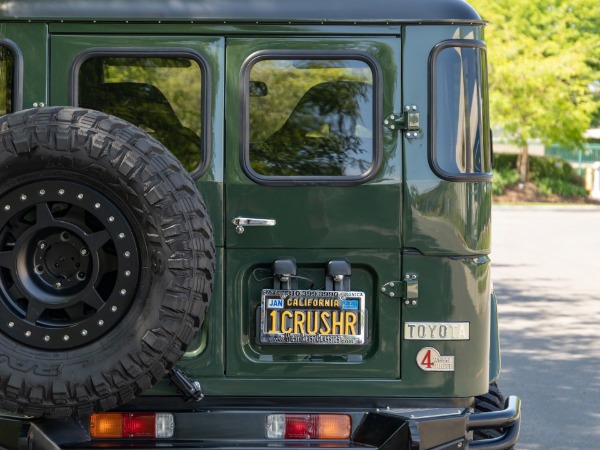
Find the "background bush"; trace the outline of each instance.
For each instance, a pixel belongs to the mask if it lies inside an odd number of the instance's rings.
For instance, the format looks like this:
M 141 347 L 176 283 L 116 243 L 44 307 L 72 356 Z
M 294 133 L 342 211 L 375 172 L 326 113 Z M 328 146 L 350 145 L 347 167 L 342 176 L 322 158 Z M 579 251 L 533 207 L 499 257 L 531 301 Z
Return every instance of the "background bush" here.
M 579 176 L 570 164 L 558 158 L 546 156 L 542 157 L 534 156 L 530 156 L 530 181 L 536 184 L 540 193 L 548 196 L 553 194 L 565 197 L 588 197 L 583 178 Z M 493 191 L 494 195 L 501 195 L 508 186 L 515 185 L 519 182 L 519 177 L 516 169 L 517 155 L 511 154 L 498 154 L 494 156 L 493 183 Z

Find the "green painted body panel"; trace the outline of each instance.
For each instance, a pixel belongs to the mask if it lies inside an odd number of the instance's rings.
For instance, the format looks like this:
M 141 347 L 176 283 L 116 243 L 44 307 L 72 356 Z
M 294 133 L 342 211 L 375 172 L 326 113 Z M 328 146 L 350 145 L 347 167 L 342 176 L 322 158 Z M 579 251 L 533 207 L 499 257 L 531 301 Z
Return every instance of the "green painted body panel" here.
M 400 110 L 399 73 L 400 41 L 396 38 L 363 38 L 358 42 L 350 38 L 299 39 L 275 37 L 270 39 L 228 39 L 227 52 L 226 147 L 226 239 L 228 248 L 270 248 L 274 246 L 284 248 L 400 248 L 401 163 L 400 143 L 396 133 L 383 132 L 383 160 L 381 169 L 375 178 L 367 183 L 352 187 L 308 186 L 278 187 L 259 185 L 245 175 L 240 165 L 242 147 L 239 82 L 241 66 L 251 54 L 263 50 L 353 51 L 366 53 L 375 57 L 381 67 L 383 83 L 383 116 Z M 276 227 L 250 229 L 239 235 L 230 221 L 239 216 L 277 219 Z
M 42 23 L 36 24 L 1 23 L 0 26 L 0 38 L 5 39 L 15 44 L 19 50 L 22 74 L 22 92 L 19 99 L 25 109 L 32 107 L 34 103 L 48 103 L 47 84 L 46 73 L 47 75 L 48 59 L 47 44 L 48 36 L 47 25 Z
M 451 182 L 442 180 L 433 173 L 428 161 L 428 146 L 429 118 L 427 113 L 430 100 L 428 90 L 428 64 L 430 52 L 437 43 L 451 39 L 482 39 L 482 27 L 441 26 L 437 27 L 426 26 L 418 27 L 405 27 L 403 43 L 403 57 L 405 69 L 410 65 L 410 70 L 404 70 L 403 90 L 405 104 L 418 105 L 423 112 L 420 116 L 421 132 L 418 139 L 405 141 L 404 165 L 405 181 L 404 191 L 406 198 L 403 228 L 404 232 L 403 247 L 416 249 L 425 255 L 478 255 L 490 253 L 491 221 L 491 182 Z
M 494 342 L 490 356 L 490 337 L 497 338 L 489 272 L 491 189 L 489 182 L 448 182 L 437 177 L 428 164 L 428 69 L 430 52 L 437 43 L 449 39 L 482 39 L 482 25 L 399 26 L 382 22 L 365 24 L 234 24 L 176 24 L 0 23 L 0 37 L 14 41 L 23 55 L 23 106 L 42 101 L 53 106 L 70 104 L 73 65 L 81 53 L 93 48 L 191 49 L 202 55 L 210 70 L 210 160 L 206 172 L 196 178 L 197 186 L 207 203 L 215 231 L 217 279 L 204 330 L 193 343 L 179 365 L 202 384 L 205 394 L 218 396 L 469 397 L 483 393 L 498 367 Z M 405 105 L 416 105 L 420 113 L 419 138 L 410 139 L 379 124 L 382 144 L 381 166 L 371 180 L 355 186 L 266 186 L 249 179 L 240 166 L 242 146 L 240 79 L 242 65 L 252 53 L 263 50 L 356 51 L 370 55 L 381 68 L 382 104 L 378 105 L 382 118 L 403 110 Z M 333 258 L 347 258 L 353 266 L 352 289 L 366 292 L 369 338 L 363 346 L 291 346 L 259 345 L 256 341 L 256 309 L 260 302 L 260 289 L 272 287 L 272 280 L 259 275 L 278 258 L 295 257 L 300 273 L 313 280 L 317 289 L 324 285 L 324 267 Z M 406 322 L 470 322 L 469 341 L 406 341 L 402 331 Z M 427 345 L 455 358 L 455 372 L 424 372 L 417 364 L 416 353 Z M 385 283 L 402 281 L 408 272 L 418 275 L 419 297 L 416 306 L 381 293 Z M 247 229 L 238 235 L 231 219 L 239 216 L 277 219 L 276 227 Z M 164 382 L 149 393 L 171 395 L 173 391 Z

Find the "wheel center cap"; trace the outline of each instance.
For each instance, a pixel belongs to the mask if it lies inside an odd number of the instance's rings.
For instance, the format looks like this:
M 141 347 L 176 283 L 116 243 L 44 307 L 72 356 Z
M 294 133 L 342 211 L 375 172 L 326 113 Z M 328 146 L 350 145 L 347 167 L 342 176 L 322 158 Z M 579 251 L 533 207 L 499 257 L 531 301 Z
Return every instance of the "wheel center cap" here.
M 69 279 L 77 274 L 81 269 L 81 258 L 79 250 L 72 244 L 64 242 L 60 242 L 52 245 L 45 254 L 44 261 L 48 271 L 55 277 L 60 278 Z

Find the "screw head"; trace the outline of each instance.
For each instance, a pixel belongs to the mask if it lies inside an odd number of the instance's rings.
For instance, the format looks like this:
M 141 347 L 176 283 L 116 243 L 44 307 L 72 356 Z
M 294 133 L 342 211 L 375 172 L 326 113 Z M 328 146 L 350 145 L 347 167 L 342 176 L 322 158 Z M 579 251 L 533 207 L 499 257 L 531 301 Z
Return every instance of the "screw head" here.
M 44 241 L 39 241 L 38 243 L 38 247 L 43 250 L 47 247 L 47 243 Z
M 119 233 L 118 237 L 121 239 L 123 239 L 125 236 L 125 234 L 123 233 Z
M 26 337 L 30 337 L 32 333 L 30 332 L 32 331 L 26 331 L 25 334 Z
M 128 277 L 131 275 L 131 271 L 130 270 L 126 270 L 124 273 L 125 276 Z
M 101 204 L 99 203 L 95 203 L 94 206 L 95 209 L 99 209 L 101 206 Z
M 114 222 L 115 219 L 114 216 L 111 216 L 108 218 L 109 222 Z
M 9 211 L 11 208 L 11 206 L 9 205 L 5 205 L 4 208 L 5 211 Z
M 125 296 L 127 292 L 126 289 L 121 289 L 120 291 L 120 295 L 124 296 L 124 294 Z
M 104 321 L 102 320 L 98 320 L 97 324 L 99 325 L 97 326 L 102 326 L 104 325 Z
M 77 197 L 79 200 L 83 199 L 84 195 L 81 193 L 80 192 L 77 196 Z
M 128 258 L 130 257 L 131 253 L 129 251 L 125 251 L 124 254 L 125 257 Z
M 50 341 L 50 337 L 49 335 L 45 335 L 47 336 L 43 336 L 45 337 L 43 338 L 45 342 L 49 342 Z
M 112 306 L 111 308 L 111 312 L 113 312 L 113 313 L 117 311 L 118 310 L 117 306 Z
M 390 297 L 394 297 L 395 295 L 395 293 L 394 292 L 390 292 L 389 295 Z
M 69 340 L 70 339 L 69 335 L 65 335 L 64 334 L 63 339 L 65 342 Z
M 8 325 L 9 329 L 10 328 L 14 327 L 14 322 L 9 322 Z
M 413 306 L 416 306 L 417 305 L 417 301 L 416 300 L 412 300 L 412 302 L 411 302 Z
M 59 195 L 63 195 L 65 194 L 65 190 L 63 189 L 59 189 L 58 193 Z
M 57 288 L 58 289 L 62 287 L 62 283 L 57 281 L 55 284 L 55 288 Z
M 80 249 L 80 253 L 82 256 L 86 256 L 88 254 L 88 250 L 86 248 L 82 248 Z
M 20 195 L 20 200 L 22 201 L 26 201 L 27 199 L 27 195 L 23 194 Z
M 40 189 L 38 192 L 40 196 L 41 196 L 45 195 L 46 191 L 44 189 Z
M 82 336 L 86 336 L 88 333 L 89 332 L 85 329 L 84 328 L 81 332 L 81 333 Z

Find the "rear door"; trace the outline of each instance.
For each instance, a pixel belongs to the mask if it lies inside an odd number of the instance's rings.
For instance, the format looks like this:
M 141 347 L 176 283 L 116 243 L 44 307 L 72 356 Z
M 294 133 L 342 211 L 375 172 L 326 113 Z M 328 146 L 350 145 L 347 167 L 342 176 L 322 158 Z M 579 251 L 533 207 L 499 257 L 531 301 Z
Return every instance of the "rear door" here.
M 107 112 L 128 121 L 150 133 L 172 151 L 195 180 L 198 188 L 207 205 L 213 226 L 216 249 L 216 276 L 212 302 L 202 330 L 189 347 L 184 359 L 187 372 L 192 376 L 222 376 L 224 372 L 223 347 L 223 271 L 223 99 L 225 38 L 216 36 L 143 34 L 144 29 L 137 27 L 138 34 L 117 34 L 110 25 L 97 24 L 94 28 L 94 34 L 80 34 L 90 29 L 70 24 L 53 24 L 51 28 L 50 53 L 50 105 L 74 105 Z M 130 26 L 119 30 L 131 33 Z
M 350 38 L 228 38 L 226 57 L 226 203 L 224 224 L 226 247 L 226 314 L 227 376 L 265 380 L 266 387 L 272 378 L 399 378 L 400 299 L 381 295 L 382 285 L 400 277 L 401 156 L 399 135 L 383 126 L 384 118 L 400 108 L 400 40 L 394 37 Z M 283 325 L 269 321 L 270 312 L 261 309 L 261 290 L 285 286 L 300 290 L 324 290 L 336 285 L 327 275 L 330 265 L 347 270 L 352 272 L 336 289 L 365 293 L 364 342 L 332 340 L 322 336 L 334 333 L 326 326 L 319 329 L 312 318 L 290 312 L 287 326 L 302 336 L 294 342 L 269 343 L 260 334 Z M 272 269 L 276 260 L 284 260 L 281 267 L 296 274 L 282 280 Z M 353 324 L 341 326 L 350 333 Z

